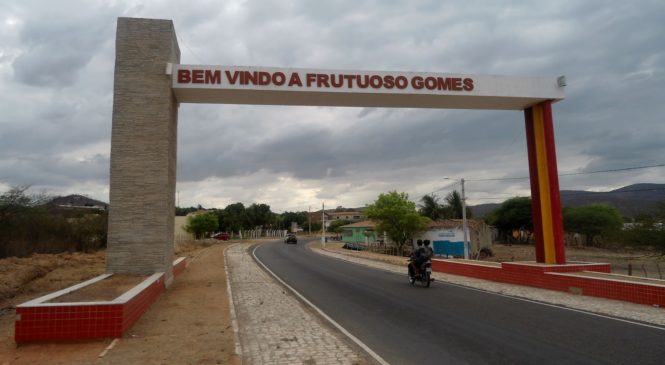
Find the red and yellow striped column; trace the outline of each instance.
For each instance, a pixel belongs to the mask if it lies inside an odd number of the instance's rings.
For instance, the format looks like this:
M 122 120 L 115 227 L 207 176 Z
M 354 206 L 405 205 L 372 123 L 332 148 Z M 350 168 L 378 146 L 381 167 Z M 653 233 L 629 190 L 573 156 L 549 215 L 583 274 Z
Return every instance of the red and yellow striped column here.
M 552 264 L 566 264 L 563 236 L 563 226 L 555 148 L 551 101 L 546 101 L 529 108 L 525 109 L 525 119 L 530 177 L 534 235 L 537 262 Z

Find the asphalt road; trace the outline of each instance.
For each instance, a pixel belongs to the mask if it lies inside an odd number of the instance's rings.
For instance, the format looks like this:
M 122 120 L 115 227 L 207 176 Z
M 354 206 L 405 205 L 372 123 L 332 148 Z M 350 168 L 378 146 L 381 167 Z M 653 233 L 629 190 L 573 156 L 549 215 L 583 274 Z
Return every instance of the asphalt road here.
M 665 330 L 558 308 L 438 282 L 427 288 L 409 285 L 406 276 L 369 268 L 320 255 L 305 249 L 301 240 L 296 246 L 277 242 L 261 245 L 256 249 L 256 256 L 278 276 L 391 364 L 665 364 Z

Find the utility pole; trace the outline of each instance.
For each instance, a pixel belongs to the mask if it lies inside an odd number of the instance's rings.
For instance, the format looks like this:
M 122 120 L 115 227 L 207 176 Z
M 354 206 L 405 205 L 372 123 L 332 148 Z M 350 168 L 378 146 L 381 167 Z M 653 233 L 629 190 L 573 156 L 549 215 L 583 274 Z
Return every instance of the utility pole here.
M 309 234 L 311 237 L 311 204 L 308 208 L 308 228 Z
M 325 205 L 323 201 L 322 203 L 322 236 L 321 238 L 323 247 L 325 247 L 325 209 Z
M 470 247 L 468 246 L 468 242 L 467 229 L 468 231 L 466 213 L 465 192 L 465 188 L 464 185 L 465 181 L 463 177 L 461 180 L 461 186 L 462 194 L 461 198 L 462 202 L 462 209 L 463 229 L 464 245 L 465 251 L 464 253 L 465 259 L 469 259 L 469 255 Z
M 461 193 L 462 209 L 463 231 L 463 236 L 464 244 L 463 242 L 464 254 L 464 258 L 469 260 L 469 253 L 470 249 L 468 245 L 468 228 L 466 214 L 466 205 L 465 188 L 464 184 L 465 182 L 464 178 L 460 178 L 461 186 Z M 444 177 L 444 180 L 457 180 L 448 177 Z

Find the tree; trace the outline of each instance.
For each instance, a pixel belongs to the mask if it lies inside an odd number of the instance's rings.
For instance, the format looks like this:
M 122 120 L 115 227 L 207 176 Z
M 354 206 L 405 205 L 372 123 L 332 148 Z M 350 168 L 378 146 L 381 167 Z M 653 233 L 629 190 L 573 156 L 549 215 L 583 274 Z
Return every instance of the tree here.
M 460 194 L 455 190 L 446 196 L 445 200 L 449 208 L 451 216 L 450 218 L 457 219 L 462 219 L 462 212 L 463 208 L 462 201 Z
M 279 215 L 282 219 L 278 222 L 283 222 L 288 227 L 290 227 L 292 222 L 297 223 L 299 227 L 307 227 L 308 218 L 306 211 L 297 212 L 293 212 L 285 211 Z
M 417 234 L 426 230 L 431 222 L 430 218 L 424 217 L 417 213 L 415 203 L 408 200 L 408 194 L 393 191 L 385 194 L 380 194 L 376 201 L 365 209 L 365 213 L 367 217 L 377 223 L 377 232 L 386 232 L 389 238 L 401 249 L 406 242 Z
M 462 199 L 460 194 L 456 189 L 446 196 L 445 200 L 447 204 L 446 209 L 446 218 L 459 219 L 463 219 L 463 204 Z M 472 218 L 472 212 L 470 208 L 466 206 L 466 214 L 467 218 Z
M 69 251 L 91 250 L 103 247 L 106 243 L 107 229 L 107 212 L 88 209 L 62 208 L 52 204 L 45 204 L 50 198 L 45 194 L 27 194 L 28 186 L 22 186 L 12 188 L 0 195 L 0 258 L 11 256 L 21 257 L 36 253 L 55 253 Z
M 620 230 L 623 224 L 623 220 L 617 209 L 611 206 L 603 204 L 592 204 L 590 205 L 572 208 L 572 207 L 565 208 L 563 211 L 564 226 L 566 231 L 578 233 L 586 235 L 586 244 L 591 246 L 598 235 Z
M 269 205 L 263 204 L 256 204 L 254 203 L 246 209 L 246 213 L 247 219 L 249 226 L 248 228 L 267 227 L 272 222 L 273 218 L 273 213 L 272 213 Z
M 189 208 L 183 207 L 176 207 L 175 210 L 175 215 L 178 216 L 185 216 L 189 213 L 194 212 L 198 210 L 196 207 L 187 207 Z
M 196 239 L 199 239 L 212 233 L 216 231 L 219 228 L 217 215 L 213 213 L 202 213 L 198 214 L 194 214 L 188 217 L 187 222 L 185 229 L 188 233 L 194 234 Z
M 615 232 L 617 234 L 612 237 L 618 240 L 618 243 L 622 244 L 623 246 L 632 247 L 640 246 L 644 248 L 652 248 L 660 252 L 661 255 L 665 255 L 665 229 L 654 225 L 650 226 L 646 226 L 641 224 L 628 229 Z
M 24 211 L 29 208 L 35 207 L 45 203 L 52 198 L 45 194 L 33 194 L 29 195 L 25 192 L 30 188 L 29 184 L 24 186 L 18 186 L 10 188 L 9 190 L 0 195 L 0 218 L 7 214 L 11 214 L 15 212 Z
M 219 220 L 219 226 L 222 230 L 227 231 L 236 232 L 245 228 L 248 226 L 247 220 L 247 216 L 245 206 L 240 202 L 229 205 L 222 210 L 218 212 Z
M 340 227 L 351 223 L 351 221 L 347 220 L 335 220 L 330 223 L 328 230 L 330 232 L 338 233 L 342 233 L 343 229 Z
M 665 220 L 665 201 L 660 201 L 662 202 L 658 202 L 656 208 L 655 217 L 658 219 Z
M 509 237 L 513 230 L 523 229 L 532 230 L 533 224 L 531 205 L 531 199 L 528 197 L 516 197 L 504 201 L 499 208 L 492 212 L 489 217 L 489 223 L 497 228 L 503 237 Z
M 418 212 L 422 215 L 432 220 L 437 220 L 445 217 L 445 210 L 444 206 L 439 203 L 439 199 L 434 193 L 425 195 L 419 200 L 423 203 L 419 205 Z

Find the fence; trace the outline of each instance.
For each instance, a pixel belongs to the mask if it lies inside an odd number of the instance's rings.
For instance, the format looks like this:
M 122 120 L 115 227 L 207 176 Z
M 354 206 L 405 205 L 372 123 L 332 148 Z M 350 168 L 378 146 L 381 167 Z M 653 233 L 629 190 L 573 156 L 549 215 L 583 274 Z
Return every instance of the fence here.
M 365 251 L 395 256 L 408 257 L 413 250 L 410 245 L 405 245 L 400 248 L 396 246 L 392 245 L 387 245 L 378 241 L 379 242 L 361 243 L 355 244 Z
M 275 238 L 284 237 L 288 234 L 287 230 L 257 229 L 255 230 L 244 230 L 238 231 L 237 236 L 234 231 L 234 238 L 243 239 L 256 239 L 264 237 Z

